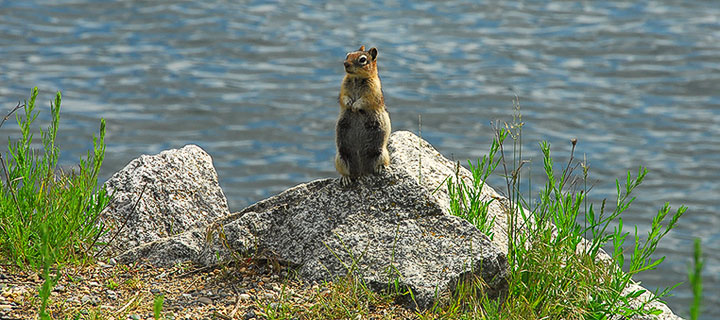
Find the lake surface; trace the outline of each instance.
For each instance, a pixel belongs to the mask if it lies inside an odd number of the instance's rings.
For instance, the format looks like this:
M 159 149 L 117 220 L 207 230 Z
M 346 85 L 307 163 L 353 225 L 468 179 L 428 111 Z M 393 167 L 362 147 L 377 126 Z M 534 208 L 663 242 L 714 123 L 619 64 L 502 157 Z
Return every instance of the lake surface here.
M 591 167 L 592 201 L 614 200 L 614 181 L 642 165 L 651 170 L 625 219 L 625 227 L 637 224 L 644 235 L 653 216 L 665 201 L 690 207 L 678 226 L 662 241 L 655 257 L 668 256 L 658 269 L 635 277 L 652 290 L 685 281 L 694 237 L 701 237 L 706 255 L 704 320 L 720 318 L 720 61 L 720 4 L 710 1 L 620 1 L 577 3 L 573 1 L 494 1 L 486 3 L 403 1 L 353 1 L 342 5 L 310 0 L 279 3 L 235 1 L 5 1 L 0 1 L 0 108 L 6 111 L 28 97 L 31 87 L 38 85 L 43 108 L 58 89 L 64 94 L 59 137 L 63 165 L 70 166 L 91 147 L 91 134 L 97 134 L 100 117 L 107 119 L 107 155 L 103 170 L 103 180 L 140 155 L 196 143 L 211 154 L 233 211 L 301 183 L 320 178 L 337 177 L 333 166 L 336 99 L 343 72 L 341 63 L 346 53 L 363 45 L 377 47 L 385 95 L 395 130 L 418 131 L 418 117 L 422 115 L 422 136 L 448 157 L 463 161 L 484 155 L 492 137 L 491 120 L 511 121 L 514 96 L 518 96 L 524 123 L 524 157 L 532 161 L 532 183 L 542 184 L 539 141 L 549 140 L 557 163 L 567 162 L 571 137 L 579 140 L 575 155 L 586 154 Z M 688 285 L 681 285 L 667 301 L 675 312 L 686 317 L 691 295 Z M 15 125 L 5 124 L 0 136 L 17 136 Z M 48 111 L 37 120 L 46 126 Z M 500 177 L 490 181 L 500 189 Z

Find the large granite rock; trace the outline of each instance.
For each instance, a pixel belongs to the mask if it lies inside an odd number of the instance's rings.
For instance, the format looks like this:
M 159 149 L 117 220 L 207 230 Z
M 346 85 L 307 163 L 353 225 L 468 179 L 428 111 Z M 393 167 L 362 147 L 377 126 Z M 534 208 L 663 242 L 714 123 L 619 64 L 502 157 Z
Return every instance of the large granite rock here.
M 217 174 L 212 164 L 212 159 L 204 150 L 194 145 L 189 145 L 179 149 L 166 150 L 156 155 L 145 155 L 133 160 L 121 170 L 114 174 L 105 184 L 105 188 L 115 197 L 101 215 L 101 221 L 105 224 L 107 232 L 100 238 L 101 242 L 110 242 L 108 253 L 119 253 L 136 246 L 187 231 L 193 228 L 204 226 L 221 217 L 227 216 L 229 212 L 227 201 L 219 184 Z
M 404 301 L 408 306 L 424 308 L 448 294 L 457 282 L 471 275 L 478 275 L 488 283 L 487 294 L 496 295 L 506 288 L 507 216 L 502 204 L 506 199 L 486 185 L 481 193 L 485 200 L 496 199 L 489 205 L 489 214 L 495 218 L 492 243 L 468 223 L 449 214 L 449 196 L 443 183 L 448 176 L 461 178 L 470 184 L 471 172 L 444 157 L 425 141 L 411 133 L 401 131 L 392 133 L 390 140 L 391 165 L 382 175 L 365 179 L 346 189 L 340 187 L 338 179 L 323 179 L 300 185 L 211 223 L 207 219 L 199 223 L 203 225 L 171 237 L 167 237 L 132 248 L 119 256 L 121 262 L 144 260 L 155 265 L 170 265 L 191 260 L 204 266 L 230 260 L 238 254 L 257 253 L 296 265 L 301 275 L 310 280 L 326 280 L 351 273 L 361 277 L 374 289 L 385 289 L 390 280 L 399 277 L 401 284 L 413 290 L 417 301 Z M 663 311 L 659 316 L 637 317 L 632 319 L 680 319 L 665 304 L 654 302 L 648 306 Z M 649 291 L 630 303 L 635 306 L 652 296 Z M 625 292 L 643 289 L 638 283 L 629 284 Z M 612 259 L 604 252 L 600 252 L 600 259 Z
M 300 185 L 249 207 L 206 228 L 197 228 L 176 236 L 152 242 L 128 251 L 120 257 L 121 261 L 132 261 L 143 258 L 156 265 L 168 265 L 188 260 L 207 265 L 231 259 L 233 253 L 259 252 L 263 255 L 296 265 L 301 276 L 309 280 L 329 280 L 349 274 L 362 278 L 370 287 L 381 291 L 396 279 L 401 285 L 412 290 L 415 299 L 403 301 L 408 307 L 429 308 L 436 300 L 449 294 L 459 281 L 477 275 L 487 283 L 487 295 L 497 296 L 506 289 L 507 264 L 505 253 L 467 221 L 448 214 L 447 195 L 443 191 L 433 192 L 452 169 L 445 160 L 430 145 L 408 132 L 393 133 L 389 147 L 392 154 L 391 165 L 382 175 L 363 179 L 347 188 L 341 187 L 338 179 L 323 179 Z M 420 153 L 424 153 L 421 168 L 418 162 Z

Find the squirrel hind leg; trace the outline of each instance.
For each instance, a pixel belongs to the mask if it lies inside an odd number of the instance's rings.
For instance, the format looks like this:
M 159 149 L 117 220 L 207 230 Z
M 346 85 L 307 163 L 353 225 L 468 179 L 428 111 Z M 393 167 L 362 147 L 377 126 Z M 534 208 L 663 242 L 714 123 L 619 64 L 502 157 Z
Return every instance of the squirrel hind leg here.
M 352 179 L 350 175 L 349 165 L 348 164 L 346 160 L 342 159 L 342 158 L 338 153 L 335 158 L 335 166 L 337 171 L 341 174 L 340 183 L 342 187 L 347 187 L 352 183 Z

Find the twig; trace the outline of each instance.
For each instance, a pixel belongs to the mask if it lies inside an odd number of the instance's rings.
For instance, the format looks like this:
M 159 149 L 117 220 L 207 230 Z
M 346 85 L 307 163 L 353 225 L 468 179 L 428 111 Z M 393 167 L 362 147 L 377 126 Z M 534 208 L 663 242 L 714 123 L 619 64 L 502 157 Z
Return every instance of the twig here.
M 3 170 L 5 174 L 6 179 L 8 188 L 9 189 L 14 201 L 21 220 L 24 220 L 23 214 L 16 196 L 15 191 L 11 186 L 11 182 L 8 170 L 7 169 L 4 158 L 0 152 L 0 163 L 2 164 Z M 0 128 L 5 123 L 14 112 L 21 108 L 25 108 L 25 104 L 21 105 L 19 101 L 18 104 L 12 109 L 7 114 L 0 123 Z
M 15 193 L 15 190 L 12 188 L 9 173 L 6 166 L 4 159 L 1 153 L 0 154 L 0 164 L 2 165 L 4 173 L 5 173 L 7 183 L 7 187 L 9 190 L 12 196 L 16 206 L 15 206 L 18 212 L 20 219 L 23 220 L 23 224 L 25 224 L 24 217 Z
M 193 275 L 198 273 L 207 271 L 211 269 L 213 269 L 217 266 L 212 265 L 211 266 L 207 266 L 198 268 L 190 271 L 188 271 L 178 276 L 178 278 L 184 278 L 188 276 Z
M 233 308 L 229 314 L 229 316 L 230 318 L 234 318 L 241 304 L 241 299 L 236 286 L 234 285 L 236 284 L 232 284 L 231 286 L 233 290 L 236 295 L 236 300 L 234 308 Z
M 233 318 L 223 315 L 220 313 L 216 311 L 213 311 L 212 315 L 215 317 L 225 320 L 230 320 Z
M 132 303 L 136 302 L 136 301 L 139 296 L 140 292 L 136 292 L 136 293 L 128 302 L 128 303 L 117 311 L 116 314 L 122 314 Z
M 146 183 L 143 187 L 139 196 L 132 208 L 125 218 L 125 220 L 121 226 L 113 236 L 105 245 L 105 246 L 94 255 L 94 257 L 98 257 L 116 238 L 127 224 L 129 221 L 130 217 L 134 214 L 137 207 L 139 203 L 143 196 L 147 186 L 147 184 Z
M 25 108 L 25 104 L 23 104 L 21 105 L 19 101 L 18 104 L 4 117 L 2 121 L 0 121 L 0 128 L 5 123 L 14 112 L 21 108 Z

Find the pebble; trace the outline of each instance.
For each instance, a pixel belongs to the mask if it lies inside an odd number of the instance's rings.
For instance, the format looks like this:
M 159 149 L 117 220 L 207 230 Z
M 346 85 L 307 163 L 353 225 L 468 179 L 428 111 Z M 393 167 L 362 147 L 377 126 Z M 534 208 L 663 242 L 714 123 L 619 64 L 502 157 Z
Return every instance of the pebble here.
M 101 285 L 97 282 L 95 281 L 91 281 L 87 283 L 89 284 L 88 285 L 96 287 Z
M 113 266 L 114 266 L 118 263 L 117 262 L 114 258 L 110 258 L 108 261 L 108 265 L 109 264 Z
M 137 314 L 132 314 L 128 316 L 128 319 L 136 320 L 140 320 L 141 318 L 141 316 Z
M 90 295 L 83 295 L 80 300 L 82 304 L 87 304 L 98 305 L 100 301 L 100 298 L 96 296 Z
M 64 292 L 66 291 L 66 287 L 64 285 L 60 284 L 54 287 L 53 291 L 60 292 Z
M 213 303 L 211 298 L 205 297 L 201 297 L 196 300 L 201 304 L 206 305 L 211 305 Z
M 242 293 L 244 294 L 240 294 L 239 297 L 242 301 L 247 301 L 251 299 L 251 296 L 248 294 Z
M 112 290 L 106 290 L 106 293 L 109 299 L 113 300 L 117 300 L 118 297 L 116 292 Z
M 160 293 L 160 290 L 155 288 L 153 288 L 149 291 L 155 295 L 156 295 Z
M 252 319 L 256 317 L 254 310 L 250 309 L 245 313 L 244 318 L 246 320 Z
M 192 295 L 187 293 L 183 293 L 180 295 L 184 298 L 189 300 L 192 299 Z

